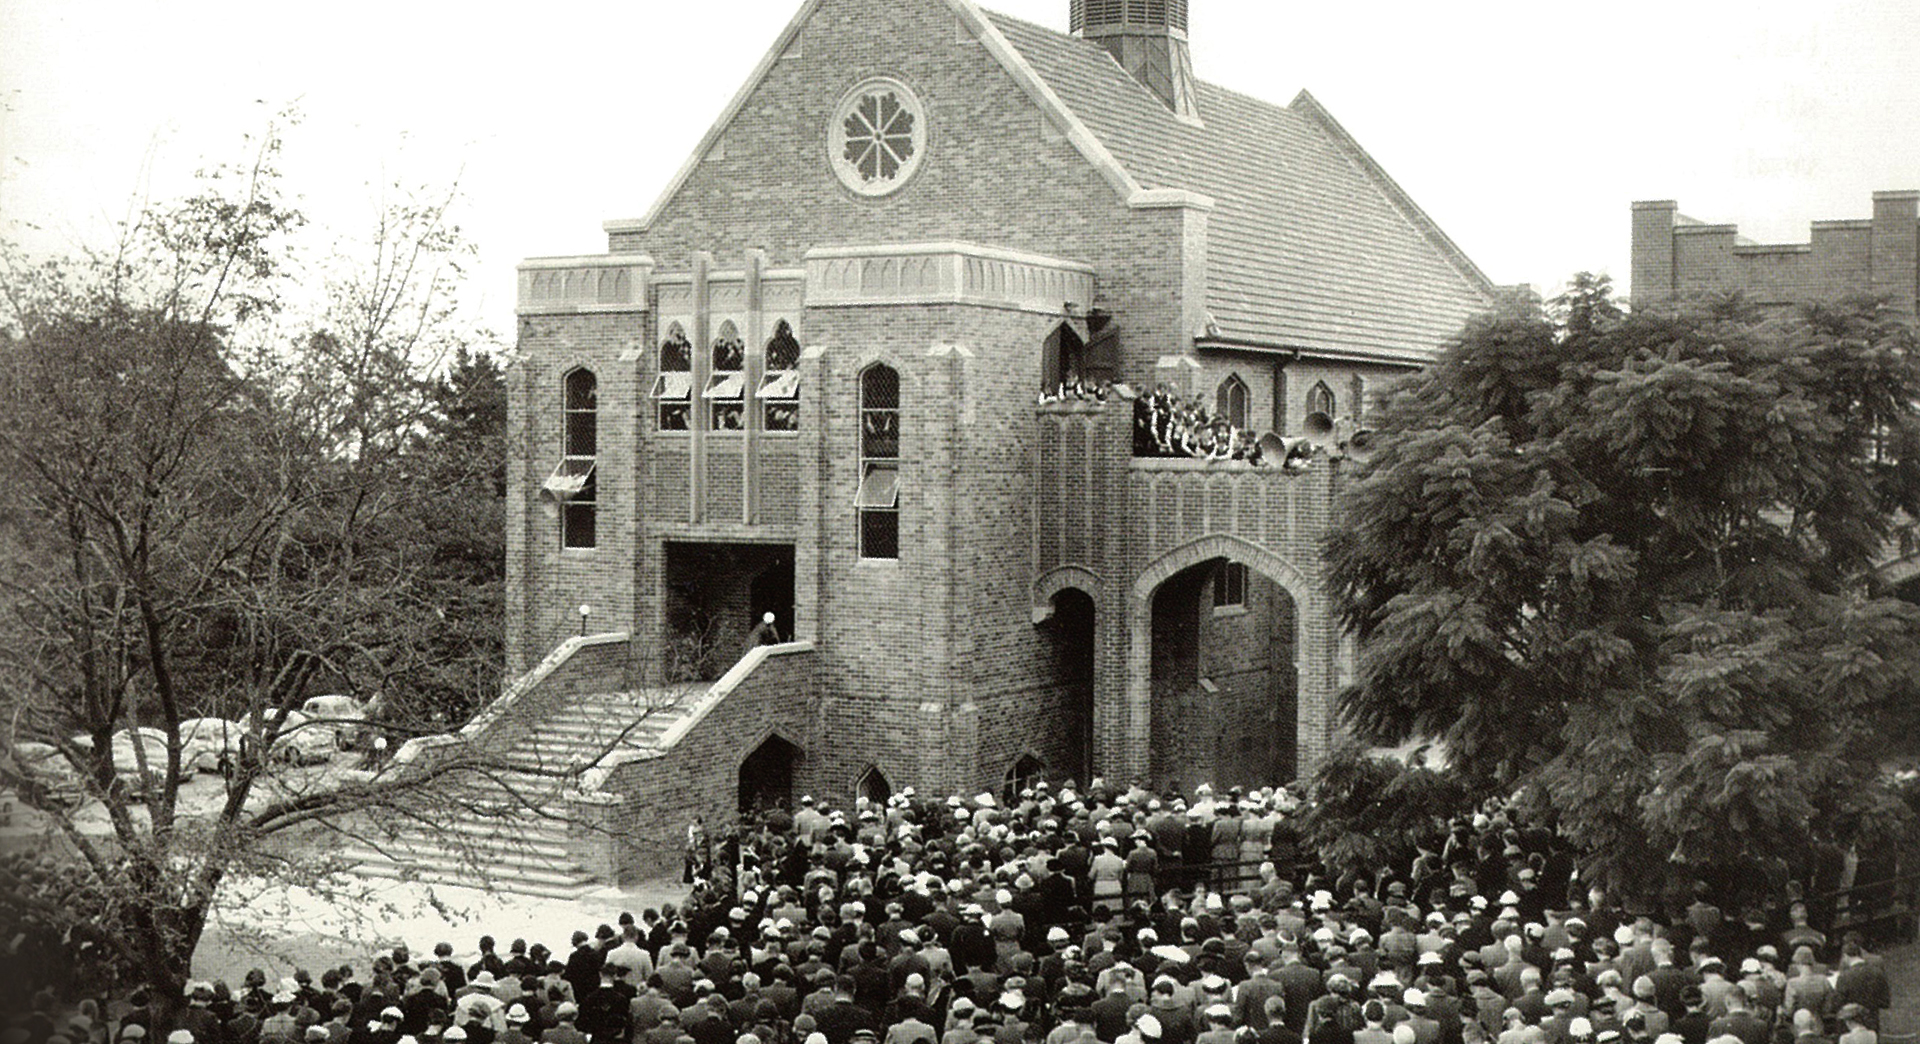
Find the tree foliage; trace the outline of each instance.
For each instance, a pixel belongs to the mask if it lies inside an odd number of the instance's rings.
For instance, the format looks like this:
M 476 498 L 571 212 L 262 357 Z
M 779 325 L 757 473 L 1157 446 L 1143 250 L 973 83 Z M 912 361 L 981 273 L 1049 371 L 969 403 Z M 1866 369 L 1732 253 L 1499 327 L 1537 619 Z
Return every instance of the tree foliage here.
M 1438 738 L 1475 794 L 1523 792 L 1585 849 L 1587 877 L 1649 895 L 1677 876 L 1698 875 L 1729 890 L 1803 871 L 1809 852 L 1894 836 L 1910 818 L 1885 787 L 1886 721 L 1920 693 L 1920 616 L 1913 605 L 1875 595 L 1862 580 L 1904 518 L 1920 514 L 1920 376 L 1911 327 L 1861 302 L 1763 319 L 1733 299 L 1686 311 L 1621 314 L 1603 278 L 1585 277 L 1543 313 L 1514 311 L 1474 321 L 1431 369 L 1391 391 L 1374 417 L 1381 445 L 1348 485 L 1328 551 L 1335 608 L 1363 642 L 1357 680 L 1339 699 L 1343 721 L 1372 742 Z
M 498 686 L 500 375 L 450 297 L 471 248 L 449 217 L 452 198 L 410 196 L 382 207 L 364 251 L 302 273 L 294 249 L 304 221 L 280 190 L 277 136 L 269 135 L 245 165 L 208 171 L 188 200 L 142 208 L 109 249 L 43 260 L 5 249 L 0 320 L 0 465 L 10 481 L 0 518 L 0 786 L 43 817 L 84 907 L 21 888 L 0 887 L 0 916 L 85 938 L 175 999 L 218 891 L 235 874 L 318 882 L 332 866 L 321 847 L 277 840 L 304 831 L 363 829 L 373 808 L 387 821 L 444 822 L 448 808 L 437 779 L 495 770 L 480 756 L 447 757 L 426 771 L 398 771 L 389 762 L 294 772 L 269 753 L 324 727 L 294 713 L 311 694 L 387 695 L 395 741 L 449 723 L 441 702 L 465 709 Z M 207 801 L 186 762 L 196 735 L 182 723 L 209 716 L 235 723 L 225 781 Z M 156 746 L 129 743 L 135 727 L 159 730 Z

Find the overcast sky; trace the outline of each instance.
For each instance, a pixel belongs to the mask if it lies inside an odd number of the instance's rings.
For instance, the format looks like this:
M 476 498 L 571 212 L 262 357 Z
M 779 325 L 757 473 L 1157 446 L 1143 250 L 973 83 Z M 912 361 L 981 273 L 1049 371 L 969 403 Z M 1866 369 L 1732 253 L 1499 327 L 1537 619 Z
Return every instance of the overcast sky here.
M 801 2 L 794 0 L 485 5 L 428 0 L 336 0 L 323 4 L 260 3 L 256 0 L 0 0 L 0 218 L 37 223 L 41 242 L 99 237 L 135 193 L 177 194 L 202 163 L 238 157 L 242 135 L 295 99 L 305 119 L 289 136 L 285 171 L 317 226 L 347 232 L 364 225 L 381 180 L 462 181 L 470 198 L 464 222 L 484 253 L 473 288 L 496 329 L 511 330 L 513 264 L 525 256 L 603 252 L 602 220 L 643 215 Z M 1607 2 L 1192 0 L 1193 61 L 1201 78 L 1283 104 L 1304 86 L 1314 94 L 1495 281 L 1552 288 L 1577 269 L 1606 270 L 1626 284 L 1630 201 L 1672 197 L 1693 217 L 1736 224 L 1761 242 L 1805 242 L 1809 220 L 1868 217 L 1875 189 L 1920 189 L 1920 2 L 1906 0 L 1611 0 Z M 1069 0 L 995 0 L 986 6 L 1064 31 Z

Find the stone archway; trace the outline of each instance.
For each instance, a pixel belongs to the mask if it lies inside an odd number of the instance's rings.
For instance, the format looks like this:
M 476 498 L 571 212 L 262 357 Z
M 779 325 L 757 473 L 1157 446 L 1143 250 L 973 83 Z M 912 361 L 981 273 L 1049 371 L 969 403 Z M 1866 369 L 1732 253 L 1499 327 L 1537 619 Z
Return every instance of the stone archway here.
M 1169 579 L 1211 560 L 1221 559 L 1242 564 L 1279 588 L 1292 600 L 1298 668 L 1296 697 L 1296 766 L 1301 773 L 1309 772 L 1325 748 L 1328 732 L 1327 708 L 1333 682 L 1335 653 L 1323 598 L 1314 582 L 1299 566 L 1264 547 L 1230 535 L 1214 534 L 1197 539 L 1160 555 L 1143 570 L 1128 590 L 1126 610 L 1127 641 L 1124 695 L 1119 711 L 1123 747 L 1115 761 L 1116 774 L 1142 780 L 1150 779 L 1153 763 L 1151 749 L 1153 701 L 1153 610 L 1155 594 Z

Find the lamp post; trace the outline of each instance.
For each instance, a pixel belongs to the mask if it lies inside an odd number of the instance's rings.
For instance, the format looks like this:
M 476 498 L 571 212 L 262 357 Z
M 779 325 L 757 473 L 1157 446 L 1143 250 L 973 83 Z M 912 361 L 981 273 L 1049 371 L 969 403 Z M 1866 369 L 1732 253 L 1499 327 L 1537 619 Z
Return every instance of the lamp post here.
M 592 613 L 592 609 L 590 605 L 584 603 L 579 606 L 577 611 L 580 618 L 580 635 L 584 637 L 586 633 L 588 620 Z

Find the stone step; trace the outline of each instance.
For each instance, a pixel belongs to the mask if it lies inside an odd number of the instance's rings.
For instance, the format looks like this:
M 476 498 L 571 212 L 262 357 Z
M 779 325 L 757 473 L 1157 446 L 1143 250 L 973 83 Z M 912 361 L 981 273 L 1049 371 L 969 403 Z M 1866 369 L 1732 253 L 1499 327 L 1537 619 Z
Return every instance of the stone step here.
M 350 849 L 346 856 L 359 860 L 354 870 L 359 876 L 389 880 L 402 880 L 474 888 L 488 888 L 497 891 L 559 899 L 577 899 L 600 885 L 592 876 L 584 873 L 528 873 L 515 868 L 503 868 L 487 875 L 484 880 L 476 880 L 472 869 L 464 866 L 453 867 L 423 862 L 401 867 L 371 851 L 355 852 Z
M 469 864 L 544 873 L 583 873 L 563 829 L 557 836 L 548 832 L 500 832 L 497 823 L 453 821 L 440 828 L 408 827 L 389 837 L 368 838 L 358 844 L 360 849 L 391 862 L 428 864 L 449 868 L 469 869 Z

